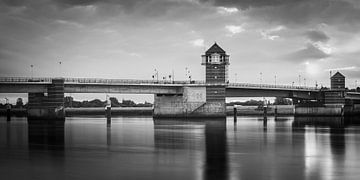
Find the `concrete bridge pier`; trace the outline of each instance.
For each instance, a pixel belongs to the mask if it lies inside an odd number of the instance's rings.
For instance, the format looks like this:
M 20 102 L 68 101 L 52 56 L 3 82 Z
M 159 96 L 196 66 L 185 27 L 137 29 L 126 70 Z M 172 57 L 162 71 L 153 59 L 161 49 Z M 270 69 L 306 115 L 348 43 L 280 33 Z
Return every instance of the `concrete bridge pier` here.
M 46 94 L 42 93 L 35 92 L 28 93 L 28 121 L 65 121 L 64 100 L 64 79 L 60 78 L 52 79 L 52 84 L 48 85 Z
M 226 112 L 225 99 L 224 97 L 224 101 L 207 101 L 206 87 L 199 87 L 185 86 L 183 90 L 183 94 L 156 94 L 154 100 L 154 110 L 153 114 L 154 118 L 216 118 L 221 118 L 226 117 Z

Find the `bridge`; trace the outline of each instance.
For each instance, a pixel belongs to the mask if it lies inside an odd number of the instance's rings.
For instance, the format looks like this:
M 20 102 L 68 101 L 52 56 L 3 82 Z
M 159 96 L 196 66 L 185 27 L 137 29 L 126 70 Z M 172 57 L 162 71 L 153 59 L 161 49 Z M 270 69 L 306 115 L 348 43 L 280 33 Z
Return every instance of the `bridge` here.
M 116 79 L 85 78 L 59 78 L 64 80 L 64 93 L 105 93 L 114 94 L 118 93 L 123 94 L 183 94 L 183 86 L 194 87 L 221 86 L 226 86 L 226 97 L 280 97 L 289 98 L 310 99 L 314 99 L 318 98 L 320 92 L 318 88 L 314 87 L 279 85 L 260 84 L 240 83 L 207 83 L 204 81 L 167 81 L 163 80 L 159 81 L 153 80 Z M 52 84 L 52 80 L 57 78 L 43 77 L 32 78 L 24 77 L 0 77 L 0 93 L 47 93 L 48 86 Z
M 201 65 L 205 65 L 205 81 L 197 81 L 141 80 L 119 79 L 79 78 L 38 78 L 16 77 L 0 77 L 0 93 L 28 93 L 28 119 L 46 119 L 64 120 L 64 111 L 63 109 L 65 93 L 112 93 L 135 94 L 154 94 L 154 109 L 153 113 L 154 117 L 226 117 L 226 105 L 225 101 L 226 97 L 275 97 L 292 98 L 296 103 L 309 102 L 316 102 L 322 106 L 329 105 L 336 105 L 342 108 L 338 112 L 343 112 L 344 106 L 350 113 L 360 106 L 360 93 L 356 92 L 348 92 L 345 87 L 345 78 L 342 74 L 338 73 L 331 77 L 331 85 L 330 89 L 319 89 L 315 87 L 294 86 L 240 83 L 229 83 L 228 78 L 229 55 L 219 46 L 216 43 L 208 49 L 202 57 Z M 308 108 L 303 112 L 309 112 Z

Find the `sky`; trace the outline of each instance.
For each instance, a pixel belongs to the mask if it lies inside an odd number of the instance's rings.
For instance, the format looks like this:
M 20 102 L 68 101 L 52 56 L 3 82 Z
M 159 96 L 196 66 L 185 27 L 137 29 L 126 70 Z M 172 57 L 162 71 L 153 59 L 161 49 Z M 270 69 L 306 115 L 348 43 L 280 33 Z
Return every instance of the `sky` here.
M 35 0 L 0 0 L 0 76 L 71 77 L 84 77 L 130 79 L 151 79 L 156 69 L 161 77 L 174 73 L 176 81 L 185 79 L 185 69 L 188 68 L 193 79 L 204 80 L 204 68 L 201 64 L 201 56 L 215 41 L 230 55 L 229 82 L 260 83 L 274 84 L 276 78 L 277 84 L 296 84 L 315 86 L 316 81 L 320 85 L 329 86 L 329 73 L 339 71 L 347 77 L 347 87 L 354 88 L 356 79 L 360 82 L 360 31 L 360 1 L 356 0 Z

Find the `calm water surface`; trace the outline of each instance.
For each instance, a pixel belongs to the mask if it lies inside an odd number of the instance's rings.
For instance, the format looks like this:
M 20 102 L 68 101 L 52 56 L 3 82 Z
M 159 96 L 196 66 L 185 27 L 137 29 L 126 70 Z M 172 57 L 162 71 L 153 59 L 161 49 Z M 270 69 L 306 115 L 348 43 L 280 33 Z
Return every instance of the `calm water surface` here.
M 324 118 L 270 117 L 266 121 L 261 117 L 239 117 L 235 125 L 231 116 L 224 120 L 206 120 L 182 121 L 170 119 L 164 120 L 154 120 L 149 117 L 113 117 L 111 126 L 107 126 L 105 117 L 75 117 L 67 118 L 63 126 L 28 125 L 26 118 L 14 118 L 8 123 L 4 117 L 0 117 L 0 179 L 140 179 L 268 179 L 280 180 L 311 179 L 329 180 L 336 179 L 360 179 L 360 119 L 348 119 L 329 117 Z

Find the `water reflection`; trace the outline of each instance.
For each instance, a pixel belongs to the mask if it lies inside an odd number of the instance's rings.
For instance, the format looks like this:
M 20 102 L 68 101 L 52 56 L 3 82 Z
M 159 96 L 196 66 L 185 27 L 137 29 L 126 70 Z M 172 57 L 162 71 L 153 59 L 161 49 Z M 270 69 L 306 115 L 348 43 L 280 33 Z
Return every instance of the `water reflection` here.
M 295 117 L 293 124 L 293 128 L 298 130 L 302 129 L 304 133 L 305 144 L 304 145 L 305 150 L 304 153 L 306 168 L 305 174 L 307 178 L 314 178 L 318 179 L 322 178 L 329 179 L 333 179 L 339 177 L 345 176 L 344 172 L 346 171 L 345 167 L 347 166 L 345 161 L 346 157 L 346 127 L 353 126 L 352 122 L 353 118 L 343 117 Z M 319 141 L 324 142 L 319 144 Z
M 107 126 L 106 117 L 92 117 L 84 118 L 76 117 L 68 118 L 64 124 L 27 124 L 26 119 L 14 119 L 10 122 L 0 118 L 0 172 L 8 172 L 2 174 L 2 179 L 63 179 L 170 179 L 248 179 L 357 179 L 360 175 L 360 157 L 358 153 L 360 149 L 360 118 L 322 117 L 267 117 L 266 122 L 263 117 L 239 117 L 235 124 L 231 116 L 226 120 L 154 120 L 150 117 L 146 118 L 135 117 L 129 118 L 125 117 L 113 118 L 111 126 Z
M 61 153 L 64 149 L 64 142 L 65 144 L 64 137 L 64 122 L 59 121 L 57 122 L 44 122 L 38 121 L 40 122 L 28 122 L 28 137 L 29 149 L 32 150 L 42 149 L 45 150 L 57 150 Z
M 220 119 L 216 121 L 206 121 L 205 129 L 206 159 L 206 163 L 204 173 L 204 180 L 211 179 L 217 180 L 220 179 L 228 179 L 228 171 L 227 152 L 227 148 L 226 125 L 226 121 Z
M 155 134 L 154 132 L 155 146 L 158 149 L 170 149 L 177 150 L 181 149 L 198 148 L 203 149 L 204 153 L 202 156 L 206 156 L 201 161 L 203 171 L 202 175 L 204 179 L 228 179 L 227 145 L 226 134 L 226 118 L 221 119 L 201 120 L 166 120 L 162 119 L 154 120 L 154 124 Z M 197 147 L 195 146 L 205 143 L 203 147 Z

